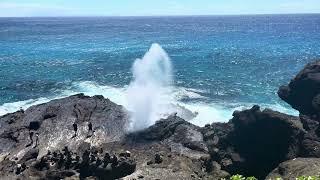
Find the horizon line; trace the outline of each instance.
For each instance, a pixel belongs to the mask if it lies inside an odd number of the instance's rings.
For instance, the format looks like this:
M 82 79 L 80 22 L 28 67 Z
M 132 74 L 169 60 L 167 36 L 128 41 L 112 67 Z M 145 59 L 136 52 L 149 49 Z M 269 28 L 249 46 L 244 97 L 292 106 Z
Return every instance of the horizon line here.
M 310 12 L 312 13 L 265 13 L 241 14 L 215 14 L 191 15 L 182 15 L 184 14 L 178 15 L 71 15 L 51 16 L 0 16 L 0 18 L 81 18 L 100 17 L 200 17 L 219 16 L 259 16 L 286 15 L 320 15 L 320 12 L 314 12 L 316 13 Z

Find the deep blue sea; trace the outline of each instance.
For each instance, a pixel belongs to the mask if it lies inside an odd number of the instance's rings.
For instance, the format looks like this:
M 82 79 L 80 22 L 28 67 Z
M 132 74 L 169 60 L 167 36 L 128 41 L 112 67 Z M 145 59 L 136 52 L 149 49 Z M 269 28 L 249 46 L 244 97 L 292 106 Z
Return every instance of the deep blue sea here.
M 210 16 L 166 17 L 105 17 L 49 18 L 0 18 L 0 115 L 56 98 L 65 96 L 80 92 L 90 95 L 101 94 L 120 104 L 124 102 L 123 95 L 125 89 L 132 79 L 131 67 L 136 58 L 141 58 L 153 43 L 159 43 L 168 54 L 172 60 L 175 86 L 176 103 L 198 112 L 202 124 L 208 121 L 225 121 L 230 118 L 233 110 L 249 107 L 254 104 L 259 104 L 263 107 L 268 107 L 282 112 L 297 113 L 280 100 L 276 93 L 279 86 L 286 83 L 307 63 L 320 57 L 320 15 L 258 15 L 254 16 Z

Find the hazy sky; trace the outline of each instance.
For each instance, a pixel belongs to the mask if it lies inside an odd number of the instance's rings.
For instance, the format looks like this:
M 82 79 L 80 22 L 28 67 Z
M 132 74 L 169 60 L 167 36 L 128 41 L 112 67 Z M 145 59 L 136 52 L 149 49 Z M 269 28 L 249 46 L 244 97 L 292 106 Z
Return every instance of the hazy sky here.
M 291 13 L 320 13 L 320 0 L 111 0 L 30 0 L 0 0 L 0 16 L 4 17 L 15 16 L 13 17 L 22 16 L 134 16 L 167 15 L 214 15 L 237 14 L 268 14 Z

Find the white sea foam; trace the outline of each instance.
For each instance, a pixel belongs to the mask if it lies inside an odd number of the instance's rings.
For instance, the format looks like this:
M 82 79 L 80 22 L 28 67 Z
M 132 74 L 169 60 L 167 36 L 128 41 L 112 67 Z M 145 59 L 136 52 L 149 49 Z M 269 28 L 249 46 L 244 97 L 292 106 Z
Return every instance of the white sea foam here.
M 86 95 L 91 96 L 98 95 L 102 95 L 106 98 L 110 98 L 109 99 L 117 104 L 124 105 L 122 106 L 127 106 L 127 104 L 125 96 L 126 87 L 121 88 L 111 87 L 113 86 L 101 85 L 100 84 L 90 81 L 85 81 L 81 82 L 77 82 L 73 83 L 71 88 L 68 90 L 64 90 L 63 93 L 66 97 L 72 94 L 83 93 Z
M 53 99 L 49 98 L 39 98 L 37 99 L 31 99 L 23 101 L 19 101 L 10 103 L 6 103 L 0 106 L 0 115 L 4 115 L 5 114 L 14 112 L 20 109 L 26 109 L 31 106 L 40 104 L 45 103 Z
M 207 124 L 210 124 L 214 122 L 226 122 L 232 118 L 233 111 L 240 110 L 250 109 L 255 104 L 251 103 L 235 104 L 211 103 L 204 103 L 200 102 L 198 103 L 191 103 L 183 104 L 186 108 L 194 112 L 196 112 L 199 114 L 195 118 L 190 121 L 192 123 L 199 126 L 203 126 Z M 284 113 L 292 115 L 298 115 L 298 112 L 296 110 L 285 107 L 283 105 L 279 104 L 259 104 L 261 108 L 261 110 L 268 108 Z
M 182 98 L 191 99 L 208 99 L 200 94 L 200 93 L 204 93 L 206 91 L 203 91 L 195 89 L 189 88 L 177 87 L 172 89 L 172 93 L 174 94 L 175 99 L 184 99 Z

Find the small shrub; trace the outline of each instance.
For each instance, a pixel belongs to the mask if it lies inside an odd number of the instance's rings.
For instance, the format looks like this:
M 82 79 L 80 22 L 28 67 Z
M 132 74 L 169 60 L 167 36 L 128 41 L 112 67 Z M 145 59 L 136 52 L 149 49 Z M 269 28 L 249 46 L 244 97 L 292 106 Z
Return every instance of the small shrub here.
M 234 175 L 230 177 L 230 180 L 246 180 L 246 178 L 244 176 L 240 175 L 236 174 L 238 175 Z
M 252 176 L 251 177 L 247 177 L 246 180 L 256 180 L 258 179 Z

